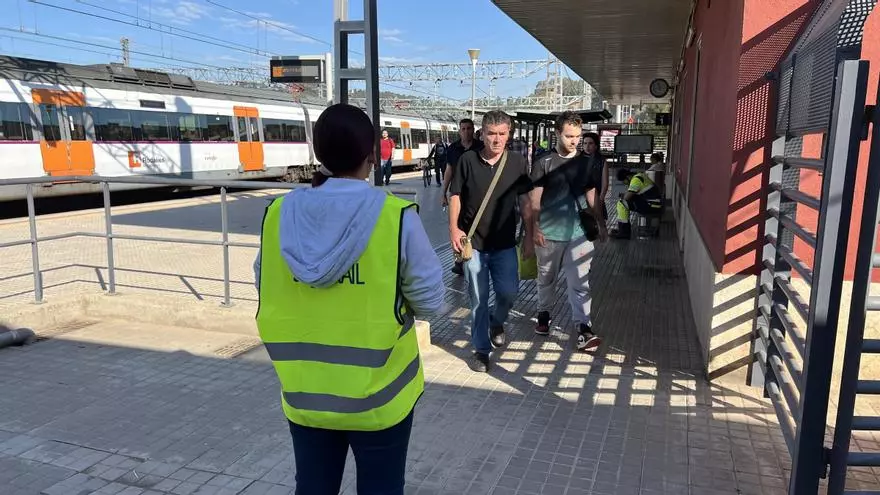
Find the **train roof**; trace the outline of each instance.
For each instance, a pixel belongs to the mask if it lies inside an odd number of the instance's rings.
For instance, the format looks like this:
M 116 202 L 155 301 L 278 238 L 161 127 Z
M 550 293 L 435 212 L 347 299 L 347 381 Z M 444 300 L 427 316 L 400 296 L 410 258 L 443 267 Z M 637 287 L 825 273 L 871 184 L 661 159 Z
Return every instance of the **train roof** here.
M 222 84 L 193 80 L 188 76 L 115 64 L 80 65 L 0 55 L 0 78 L 15 79 L 38 84 L 60 84 L 101 88 L 131 90 L 133 86 L 137 86 L 139 91 L 188 96 L 221 97 L 265 103 L 298 106 L 297 102 L 293 101 L 289 93 L 283 91 Z M 320 101 L 302 103 L 323 107 Z
M 15 79 L 31 83 L 91 87 L 109 89 L 131 90 L 134 85 L 138 91 L 185 96 L 225 98 L 256 103 L 297 106 L 301 104 L 292 99 L 289 92 L 277 90 L 198 81 L 184 75 L 126 66 L 117 63 L 105 64 L 81 65 L 9 56 L 0 56 L 0 78 Z M 302 104 L 310 107 L 325 108 L 327 104 L 304 93 Z M 418 113 L 402 111 L 382 112 L 386 116 L 417 118 L 424 119 Z

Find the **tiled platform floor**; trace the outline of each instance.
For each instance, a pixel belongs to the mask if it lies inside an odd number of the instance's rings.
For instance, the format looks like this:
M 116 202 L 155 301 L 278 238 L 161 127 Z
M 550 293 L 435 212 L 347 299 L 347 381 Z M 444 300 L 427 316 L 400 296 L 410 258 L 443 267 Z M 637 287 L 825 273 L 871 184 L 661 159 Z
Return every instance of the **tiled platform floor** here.
M 532 332 L 535 293 L 532 282 L 525 282 L 508 327 L 512 342 L 495 357 L 497 365 L 489 375 L 472 373 L 462 359 L 469 356 L 464 286 L 460 278 L 447 274 L 449 313 L 431 321 L 435 350 L 425 355 L 429 386 L 417 409 L 407 477 L 408 494 L 670 494 L 784 494 L 788 456 L 770 404 L 748 387 L 709 385 L 700 375 L 701 363 L 689 310 L 684 275 L 670 223 L 657 240 L 602 245 L 593 266 L 595 325 L 606 341 L 596 354 L 573 353 L 565 301 L 560 297 L 555 331 L 547 338 Z M 171 493 L 275 494 L 293 492 L 294 478 L 290 440 L 278 406 L 277 383 L 261 349 L 234 356 L 227 340 L 183 329 L 135 327 L 128 323 L 103 322 L 19 349 L 0 349 L 0 485 L 4 494 Z M 445 229 L 433 189 L 422 196 L 423 217 L 446 265 L 452 260 L 443 245 Z M 853 472 L 854 487 L 879 488 L 877 473 L 866 470 Z M 355 493 L 353 465 L 346 478 L 345 493 Z

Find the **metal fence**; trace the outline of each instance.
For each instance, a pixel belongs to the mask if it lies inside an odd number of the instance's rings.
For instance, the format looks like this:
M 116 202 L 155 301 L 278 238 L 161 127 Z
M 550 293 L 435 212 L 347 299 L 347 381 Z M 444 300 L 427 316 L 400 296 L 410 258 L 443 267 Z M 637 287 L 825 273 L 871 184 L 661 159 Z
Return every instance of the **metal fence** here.
M 763 264 L 757 288 L 757 317 L 752 338 L 752 365 L 749 371 L 750 384 L 763 387 L 775 409 L 792 461 L 789 489 L 791 495 L 818 494 L 820 479 L 826 477 L 830 456 L 824 440 L 844 279 L 849 231 L 856 180 L 860 142 L 863 133 L 869 62 L 858 60 L 863 24 L 875 0 L 830 0 L 823 3 L 801 40 L 776 74 L 778 85 L 777 125 L 767 191 L 764 230 Z M 822 176 L 821 196 L 815 197 L 798 189 L 802 170 L 818 171 Z M 824 137 L 820 158 L 801 156 L 802 142 L 807 135 Z M 815 233 L 797 221 L 797 206 L 818 211 L 818 227 Z M 814 250 L 812 267 L 795 254 L 795 237 Z M 792 269 L 810 289 L 805 298 L 792 283 Z M 792 311 L 807 324 L 804 330 L 795 323 Z M 866 420 L 866 427 L 876 424 Z
M 25 186 L 30 236 L 25 240 L 0 243 L 0 249 L 26 245 L 31 245 L 34 295 L 36 303 L 43 303 L 43 284 L 40 266 L 39 243 L 78 237 L 106 238 L 108 279 L 107 290 L 108 294 L 115 294 L 116 288 L 114 250 L 114 240 L 153 241 L 180 244 L 221 246 L 223 250 L 223 274 L 224 296 L 221 305 L 225 307 L 231 306 L 230 270 L 230 247 L 259 248 L 259 243 L 229 241 L 227 190 L 232 189 L 260 190 L 265 189 L 284 189 L 289 190 L 309 186 L 301 184 L 279 182 L 202 180 L 156 177 L 114 177 L 92 176 L 70 176 L 66 177 L 47 177 L 0 180 L 0 186 Z M 219 188 L 220 198 L 221 236 L 220 240 L 204 240 L 167 237 L 114 234 L 113 229 L 111 194 L 111 184 L 125 184 L 162 187 L 206 187 Z M 34 185 L 76 182 L 100 184 L 102 189 L 105 224 L 105 232 L 72 232 L 39 238 L 37 231 L 37 217 L 35 209 Z M 396 195 L 412 197 L 413 201 L 418 202 L 418 194 L 414 189 L 389 187 L 384 189 Z
M 852 297 L 848 322 L 834 439 L 830 454 L 830 465 L 829 494 L 852 493 L 871 493 L 880 494 L 880 487 L 874 492 L 845 492 L 846 475 L 848 466 L 880 467 L 880 452 L 850 452 L 851 431 L 880 431 L 880 418 L 873 416 L 854 416 L 857 394 L 880 395 L 880 381 L 860 378 L 861 360 L 864 354 L 880 354 L 880 339 L 865 339 L 864 334 L 866 323 L 867 311 L 880 311 L 880 296 L 870 294 L 870 287 L 874 268 L 880 268 L 880 254 L 876 253 L 877 231 L 880 196 L 880 111 L 875 107 L 867 113 L 872 120 L 873 128 L 867 174 L 865 198 L 861 218 Z M 880 102 L 880 84 L 878 84 L 876 101 Z

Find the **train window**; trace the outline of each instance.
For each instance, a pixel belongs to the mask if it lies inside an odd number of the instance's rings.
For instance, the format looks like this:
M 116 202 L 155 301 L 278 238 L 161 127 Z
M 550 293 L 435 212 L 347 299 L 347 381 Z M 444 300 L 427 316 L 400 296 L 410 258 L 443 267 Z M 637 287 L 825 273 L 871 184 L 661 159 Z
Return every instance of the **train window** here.
M 229 116 L 216 115 L 206 116 L 207 124 L 207 134 L 206 134 L 208 141 L 233 142 L 235 139 L 231 119 Z
M 285 134 L 286 140 L 293 142 L 302 143 L 306 143 L 305 121 L 287 121 L 285 124 Z
M 57 141 L 61 140 L 61 134 L 60 129 L 58 108 L 54 105 L 50 104 L 40 104 L 41 117 L 43 130 L 43 138 L 47 141 Z
M 424 129 L 412 129 L 412 140 L 415 145 L 421 144 L 428 143 L 428 131 Z
M 250 117 L 249 120 L 250 124 L 251 138 L 250 140 L 253 142 L 260 142 L 260 129 L 257 117 Z
M 207 136 L 206 129 L 206 115 L 179 114 L 177 118 L 181 142 L 196 142 L 205 140 Z
M 104 108 L 91 108 L 95 126 L 96 141 L 133 141 L 130 111 L 123 110 Z
M 433 129 L 429 131 L 430 137 L 430 143 L 435 143 L 437 138 L 442 138 L 442 135 L 440 130 L 433 130 Z
M 161 112 L 132 111 L 134 136 L 136 141 L 166 141 L 177 140 L 177 135 L 172 138 L 172 134 L 170 131 L 166 114 Z M 177 131 L 177 126 L 174 126 L 174 130 Z M 178 135 L 178 132 L 173 133 Z
M 305 127 L 304 121 L 294 121 L 274 119 L 267 119 L 263 118 L 263 124 L 264 138 L 266 142 L 291 142 L 302 143 L 306 142 Z
M 25 104 L 0 102 L 0 141 L 33 141 L 33 132 L 28 118 L 29 114 L 28 110 Z
M 250 141 L 250 134 L 248 128 L 248 123 L 246 117 L 236 117 L 239 139 L 240 142 L 246 142 Z
M 389 132 L 388 133 L 389 138 L 395 142 L 395 148 L 400 150 L 402 146 L 400 129 L 395 127 L 387 127 L 382 130 Z
M 282 121 L 275 119 L 267 119 L 263 118 L 263 128 L 264 138 L 266 142 L 277 142 L 284 141 L 282 129 Z
M 86 141 L 84 118 L 84 109 L 81 107 L 66 107 L 67 118 L 71 136 L 69 137 L 74 141 Z

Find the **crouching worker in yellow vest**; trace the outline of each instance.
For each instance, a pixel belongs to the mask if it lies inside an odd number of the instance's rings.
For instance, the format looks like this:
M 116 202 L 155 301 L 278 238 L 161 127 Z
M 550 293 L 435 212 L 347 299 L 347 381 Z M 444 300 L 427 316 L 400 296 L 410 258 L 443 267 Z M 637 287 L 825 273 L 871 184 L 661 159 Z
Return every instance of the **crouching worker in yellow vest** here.
M 414 205 L 365 183 L 375 160 L 375 136 L 372 123 L 360 108 L 339 104 L 324 110 L 314 126 L 313 147 L 322 165 L 313 178 L 312 188 L 296 190 L 270 204 L 263 220 L 261 249 L 254 266 L 259 296 L 257 327 L 280 380 L 282 409 L 290 424 L 296 463 L 296 495 L 337 495 L 340 490 L 348 448 L 352 449 L 357 465 L 357 494 L 404 494 L 405 466 L 415 404 L 423 392 L 424 378 L 413 317 L 440 311 L 444 298 L 441 263 L 433 250 Z
M 658 188 L 644 172 L 634 173 L 628 169 L 623 168 L 618 170 L 617 177 L 619 181 L 627 184 L 627 191 L 622 194 L 616 205 L 618 220 L 618 228 L 611 232 L 610 236 L 619 239 L 631 239 L 630 212 L 634 211 L 643 215 L 655 215 L 662 211 L 662 197 Z

